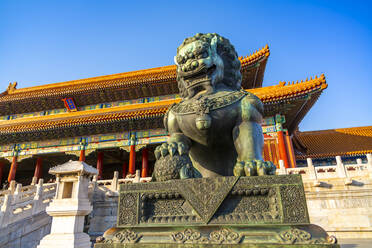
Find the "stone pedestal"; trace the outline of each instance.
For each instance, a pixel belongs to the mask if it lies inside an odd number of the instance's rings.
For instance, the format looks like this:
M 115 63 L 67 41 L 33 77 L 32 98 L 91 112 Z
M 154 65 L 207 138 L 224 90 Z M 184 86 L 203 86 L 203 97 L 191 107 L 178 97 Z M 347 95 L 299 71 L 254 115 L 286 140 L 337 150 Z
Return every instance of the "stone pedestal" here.
M 49 215 L 53 217 L 52 222 L 51 233 L 42 239 L 38 248 L 90 248 L 91 244 L 89 235 L 83 232 L 84 224 L 84 218 L 92 211 L 92 207 L 88 198 L 88 193 L 89 179 L 92 175 L 97 174 L 97 170 L 94 168 L 81 161 L 70 161 L 66 163 L 50 169 L 48 173 L 56 175 L 57 185 L 56 197 L 47 208 L 46 210 Z
M 103 237 L 97 239 L 96 248 L 143 247 L 339 247 L 335 242 L 321 227 L 310 224 L 302 181 L 300 175 L 282 175 L 280 176 L 240 177 L 223 177 L 176 180 L 138 184 L 121 185 L 119 197 L 119 207 L 117 221 L 117 227 L 107 230 Z

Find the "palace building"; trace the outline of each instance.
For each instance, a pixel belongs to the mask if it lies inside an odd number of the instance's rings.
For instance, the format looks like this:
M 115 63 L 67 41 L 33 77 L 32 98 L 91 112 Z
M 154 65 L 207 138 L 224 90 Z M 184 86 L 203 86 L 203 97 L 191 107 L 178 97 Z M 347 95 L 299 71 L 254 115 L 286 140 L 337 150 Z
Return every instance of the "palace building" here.
M 96 77 L 25 88 L 17 88 L 17 83 L 12 83 L 0 96 L 0 182 L 15 180 L 25 185 L 31 183 L 32 178 L 43 178 L 48 181 L 51 177 L 48 173 L 50 167 L 72 160 L 83 160 L 92 165 L 97 167 L 100 179 L 111 178 L 114 171 L 119 171 L 121 177 L 132 176 L 136 170 L 141 170 L 141 176 L 146 177 L 151 175 L 155 160 L 153 152 L 156 146 L 167 140 L 167 133 L 163 125 L 163 117 L 169 106 L 180 101 L 176 79 L 176 65 Z M 308 155 L 327 161 L 328 157 L 333 156 L 339 151 L 348 153 L 348 148 L 335 146 L 331 143 L 341 140 L 345 135 L 361 132 L 367 134 L 362 136 L 372 140 L 372 127 L 342 131 L 334 130 L 311 132 L 298 132 L 298 125 L 317 100 L 327 85 L 324 75 L 297 82 L 280 82 L 275 86 L 262 87 L 265 68 L 270 52 L 267 46 L 246 57 L 241 57 L 242 88 L 260 97 L 265 107 L 263 129 L 265 141 L 264 159 L 273 161 L 277 166 L 279 160 L 283 160 L 287 168 L 296 167 L 296 160 L 301 164 Z M 362 151 L 349 154 L 357 156 L 372 150 L 370 145 L 358 147 Z
M 354 164 L 356 159 L 361 159 L 366 163 L 366 154 L 372 153 L 372 126 L 362 126 L 364 127 L 343 128 L 326 130 L 302 132 L 296 132 L 293 141 L 299 144 L 297 147 L 303 147 L 296 150 L 296 154 L 297 166 L 306 166 L 306 158 L 311 157 L 316 165 L 336 165 L 335 156 L 341 156 L 344 164 Z

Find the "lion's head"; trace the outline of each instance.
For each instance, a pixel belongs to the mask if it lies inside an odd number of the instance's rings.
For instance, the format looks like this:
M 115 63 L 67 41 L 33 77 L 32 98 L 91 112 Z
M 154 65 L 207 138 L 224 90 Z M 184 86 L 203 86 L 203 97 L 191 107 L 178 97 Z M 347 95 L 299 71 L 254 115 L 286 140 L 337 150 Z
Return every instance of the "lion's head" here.
M 230 89 L 235 90 L 239 90 L 241 86 L 241 79 L 242 77 L 240 71 L 241 65 L 236 52 L 234 46 L 230 44 L 229 40 L 215 33 L 209 33 L 205 34 L 199 33 L 194 36 L 185 39 L 182 44 L 178 47 L 175 62 L 177 66 L 177 78 L 179 90 L 182 97 L 188 99 L 196 97 L 204 94 L 208 94 L 212 93 L 221 86 L 226 86 Z

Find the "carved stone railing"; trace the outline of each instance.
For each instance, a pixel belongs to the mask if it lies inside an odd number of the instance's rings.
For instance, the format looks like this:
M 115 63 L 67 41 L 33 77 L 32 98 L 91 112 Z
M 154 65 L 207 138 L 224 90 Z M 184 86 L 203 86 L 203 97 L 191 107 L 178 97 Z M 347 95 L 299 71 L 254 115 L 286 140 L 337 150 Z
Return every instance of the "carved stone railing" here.
M 114 192 L 117 192 L 119 189 L 119 185 L 121 184 L 136 183 L 142 183 L 149 182 L 153 179 L 150 177 L 140 177 L 140 172 L 138 169 L 135 176 L 131 178 L 125 178 L 119 179 L 119 175 L 118 171 L 115 171 L 114 174 L 113 178 L 108 180 L 98 180 L 94 177 L 90 186 L 91 189 L 95 189 L 93 188 L 98 187 Z
M 39 213 L 46 210 L 45 209 L 48 205 L 55 195 L 56 189 L 56 183 L 48 183 L 44 184 L 42 178 L 37 185 L 31 185 L 23 186 L 13 181 L 10 184 L 9 189 L 0 191 L 0 228 L 3 228 L 11 224 L 23 219 Z M 95 176 L 89 186 L 90 194 L 94 193 L 94 190 L 98 187 L 102 190 L 110 193 L 111 194 L 116 194 L 120 184 L 150 182 L 152 177 L 147 177 L 141 178 L 138 170 L 136 174 L 137 175 L 132 178 L 119 179 L 119 174 L 116 170 L 112 179 L 108 180 L 96 180 Z
M 22 187 L 22 184 L 16 184 L 15 181 L 12 181 L 8 190 L 0 191 L 0 202 L 1 206 L 0 211 L 0 228 L 3 228 L 9 225 L 25 218 L 30 217 L 39 213 L 43 212 L 55 194 L 56 187 L 56 183 L 50 183 L 44 184 L 42 178 L 37 185 L 30 185 Z
M 349 185 L 353 183 L 353 178 L 358 178 L 363 177 L 372 179 L 372 154 L 366 154 L 367 162 L 363 164 L 362 159 L 357 159 L 354 164 L 344 164 L 340 156 L 336 156 L 336 165 L 328 166 L 314 166 L 311 158 L 307 158 L 307 167 L 291 168 L 284 168 L 284 161 L 279 161 L 279 168 L 277 172 L 279 174 L 301 174 L 304 181 L 313 181 L 315 186 L 321 186 L 320 180 L 335 178 L 340 178 L 344 179 L 345 185 Z

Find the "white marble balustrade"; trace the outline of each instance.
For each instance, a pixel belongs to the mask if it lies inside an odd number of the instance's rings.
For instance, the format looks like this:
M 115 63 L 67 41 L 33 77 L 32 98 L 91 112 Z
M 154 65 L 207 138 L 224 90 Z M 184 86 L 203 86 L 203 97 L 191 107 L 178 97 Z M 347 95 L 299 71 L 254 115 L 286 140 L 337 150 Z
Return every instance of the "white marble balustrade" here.
M 23 186 L 13 181 L 11 183 L 9 189 L 0 191 L 0 228 L 4 228 L 13 223 L 44 211 L 51 201 L 55 196 L 56 188 L 56 183 L 43 183 L 42 178 L 37 185 L 31 185 Z M 107 192 L 115 194 L 119 189 L 120 184 L 134 183 L 147 182 L 151 181 L 151 177 L 140 178 L 138 170 L 136 177 L 131 178 L 119 179 L 117 170 L 112 179 L 106 180 L 97 180 L 94 177 L 90 184 L 89 189 L 91 195 L 97 186 Z
M 367 162 L 363 164 L 362 159 L 357 159 L 354 164 L 344 164 L 340 156 L 335 157 L 336 161 L 336 165 L 328 166 L 314 166 L 311 158 L 307 158 L 307 167 L 289 168 L 284 168 L 284 164 L 283 161 L 279 161 L 280 167 L 277 171 L 277 174 L 301 174 L 304 181 L 305 180 L 313 180 L 315 185 L 320 186 L 319 180 L 323 180 L 333 178 L 344 178 L 345 185 L 352 184 L 352 179 L 359 177 L 367 177 L 372 178 L 372 154 L 366 154 Z
M 56 183 L 50 183 L 44 184 L 42 178 L 37 185 L 30 185 L 22 187 L 22 184 L 16 184 L 15 181 L 11 182 L 9 189 L 7 190 L 0 191 L 0 201 L 1 205 L 0 214 L 0 228 L 3 228 L 9 225 L 25 218 L 30 217 L 39 213 L 43 212 L 55 194 L 56 187 Z

